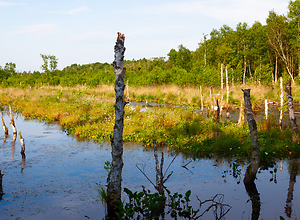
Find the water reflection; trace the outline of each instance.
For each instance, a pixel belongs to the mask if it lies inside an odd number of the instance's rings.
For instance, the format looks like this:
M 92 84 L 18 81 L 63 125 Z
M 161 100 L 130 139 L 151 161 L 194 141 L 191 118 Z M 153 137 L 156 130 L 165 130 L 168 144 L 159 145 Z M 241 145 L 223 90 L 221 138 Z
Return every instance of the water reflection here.
M 256 220 L 259 219 L 261 206 L 260 197 L 260 195 L 256 187 L 256 186 L 255 182 L 245 183 L 244 181 L 245 188 L 249 196 L 252 203 L 252 209 L 251 218 L 252 220 Z
M 292 204 L 293 196 L 294 186 L 296 182 L 296 177 L 298 173 L 299 161 L 293 161 L 291 165 L 292 165 L 291 168 L 289 184 L 288 192 L 287 197 L 285 209 L 285 214 L 286 212 L 287 217 L 291 218 L 292 212 Z
M 2 179 L 4 174 L 1 173 L 1 169 L 0 171 L 0 200 L 2 200 L 3 195 L 4 195 L 2 183 Z
M 17 134 L 13 134 L 13 138 L 11 143 L 12 147 L 12 160 L 14 160 L 15 148 L 15 144 L 17 136 Z

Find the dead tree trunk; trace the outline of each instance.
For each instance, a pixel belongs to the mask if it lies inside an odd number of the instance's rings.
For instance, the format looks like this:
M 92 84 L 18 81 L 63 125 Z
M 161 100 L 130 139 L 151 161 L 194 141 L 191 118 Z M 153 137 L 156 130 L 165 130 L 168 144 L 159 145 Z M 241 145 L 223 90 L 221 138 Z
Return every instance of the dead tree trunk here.
M 226 86 L 227 94 L 226 101 L 227 107 L 228 109 L 229 99 L 229 85 L 228 74 L 228 70 L 227 65 L 225 70 L 226 72 Z
M 245 114 L 244 110 L 243 103 L 241 103 L 240 111 L 239 114 L 238 125 L 243 125 L 244 123 L 244 112 Z
M 293 131 L 293 141 L 294 143 L 298 142 L 299 135 L 298 132 L 298 128 L 296 123 L 296 119 L 294 113 L 293 102 L 292 93 L 291 80 L 288 80 L 286 84 L 285 92 L 286 92 L 287 101 L 289 114 Z
M 251 183 L 255 181 L 257 171 L 258 171 L 260 164 L 260 150 L 257 133 L 257 125 L 255 120 L 253 116 L 252 106 L 250 98 L 250 89 L 246 89 L 242 91 L 244 92 L 245 109 L 245 113 L 246 119 L 248 123 L 250 134 L 251 143 L 252 149 L 252 153 L 251 160 L 250 164 L 247 169 L 244 180 L 244 183 Z
M 7 134 L 8 136 L 8 129 L 5 124 L 2 113 L 0 111 L 2 121 L 2 125 L 6 136 Z
M 200 113 L 203 114 L 204 112 L 204 108 L 203 97 L 202 90 L 202 86 L 200 86 L 200 93 L 201 105 L 201 109 Z
M 20 152 L 22 156 L 23 160 L 26 156 L 25 155 L 25 140 L 22 136 L 20 131 L 19 134 L 21 145 L 21 152 Z
M 223 79 L 223 64 L 221 64 L 221 89 L 222 91 L 224 86 Z
M 109 198 L 107 202 L 107 212 L 109 219 L 118 219 L 117 215 L 118 207 L 119 206 L 118 201 L 121 201 L 121 185 L 122 179 L 123 157 L 122 159 L 123 151 L 123 137 L 124 115 L 125 111 L 124 110 L 126 103 L 124 99 L 124 95 L 125 83 L 124 84 L 125 69 L 123 66 L 123 62 L 125 49 L 124 45 L 125 37 L 124 35 L 118 32 L 118 35 L 115 47 L 114 48 L 115 55 L 115 59 L 113 63 L 115 75 L 115 93 L 116 97 L 115 110 L 115 121 L 114 132 L 113 136 L 111 140 L 112 152 L 112 158 L 111 169 L 107 179 L 108 183 L 107 192 Z
M 280 81 L 280 111 L 279 122 L 279 126 L 281 130 L 282 128 L 283 112 L 283 95 L 284 97 L 283 88 L 283 81 L 281 76 Z
M 10 117 L 11 121 L 10 125 L 11 125 L 13 130 L 13 134 L 17 134 L 17 130 L 15 124 L 12 111 L 11 107 L 9 106 Z

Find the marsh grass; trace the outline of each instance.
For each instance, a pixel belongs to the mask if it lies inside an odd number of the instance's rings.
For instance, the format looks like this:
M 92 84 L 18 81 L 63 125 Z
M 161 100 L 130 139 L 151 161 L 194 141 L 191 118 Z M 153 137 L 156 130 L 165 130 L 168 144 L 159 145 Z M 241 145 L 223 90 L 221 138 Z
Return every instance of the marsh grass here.
M 239 126 L 235 123 L 223 121 L 216 123 L 212 118 L 196 113 L 197 106 L 192 107 L 201 91 L 197 88 L 182 88 L 174 87 L 159 87 L 131 88 L 130 97 L 139 96 L 147 99 L 176 104 L 180 102 L 185 104 L 185 108 L 162 107 L 149 107 L 147 111 L 142 111 L 140 106 L 125 105 L 124 130 L 124 141 L 132 141 L 142 143 L 147 147 L 151 147 L 155 138 L 158 145 L 167 147 L 174 150 L 179 150 L 185 153 L 200 156 L 209 156 L 216 154 L 240 157 L 249 156 L 251 152 L 251 145 L 248 125 Z M 1 106 L 12 106 L 27 118 L 34 118 L 52 123 L 59 122 L 63 129 L 80 139 L 91 139 L 99 142 L 112 136 L 114 121 L 114 101 L 110 94 L 114 91 L 111 86 L 102 86 L 98 88 L 90 88 L 82 86 L 69 88 L 63 87 L 44 87 L 37 89 L 27 89 L 7 88 L 0 91 Z M 261 145 L 261 152 L 266 156 L 278 157 L 295 156 L 300 154 L 298 144 L 292 144 L 291 131 L 287 129 L 282 131 L 278 128 L 276 116 L 271 114 L 268 121 L 258 123 L 259 140 Z M 274 93 L 267 93 L 274 90 L 266 88 L 254 87 L 251 91 L 253 104 L 259 107 L 260 101 L 264 101 L 266 92 L 269 97 Z M 236 86 L 230 95 L 233 100 L 242 100 L 241 86 Z M 210 97 L 209 89 L 205 88 L 203 95 L 208 107 Z M 234 106 L 233 102 L 229 104 Z

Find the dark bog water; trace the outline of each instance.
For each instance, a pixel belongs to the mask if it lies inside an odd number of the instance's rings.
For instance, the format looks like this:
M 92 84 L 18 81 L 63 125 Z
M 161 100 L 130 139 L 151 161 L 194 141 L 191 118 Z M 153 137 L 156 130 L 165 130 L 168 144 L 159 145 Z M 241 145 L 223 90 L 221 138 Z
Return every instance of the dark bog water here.
M 16 120 L 17 131 L 22 131 L 26 146 L 26 157 L 23 161 L 20 153 L 21 145 L 18 137 L 14 144 L 12 135 L 0 138 L 0 170 L 4 175 L 2 179 L 3 194 L 5 193 L 0 201 L 0 219 L 102 219 L 105 212 L 96 188 L 97 184 L 106 185 L 107 172 L 104 168 L 104 163 L 111 160 L 110 147 L 105 141 L 102 145 L 89 142 L 78 142 L 73 137 L 66 135 L 57 125 L 48 125 L 34 120 L 30 121 L 24 121 L 21 115 Z M 252 203 L 242 181 L 246 167 L 239 166 L 233 174 L 232 162 L 220 159 L 191 159 L 179 154 L 169 170 L 174 172 L 170 179 L 165 184 L 167 188 L 173 192 L 185 193 L 189 188 L 192 192 L 192 198 L 195 209 L 197 204 L 196 194 L 201 200 L 209 199 L 219 193 L 224 194 L 224 203 L 228 204 L 233 207 L 226 216 L 226 219 L 251 219 Z M 300 181 L 296 178 L 297 182 L 290 181 L 290 171 L 293 161 L 277 161 L 276 169 L 262 170 L 257 176 L 256 184 L 261 204 L 259 219 L 279 219 L 280 215 L 287 219 L 286 211 L 288 191 L 293 192 L 292 202 L 288 204 L 292 219 L 300 219 Z M 124 149 L 123 187 L 127 187 L 133 191 L 141 190 L 143 185 L 147 188 L 153 190 L 153 187 L 136 167 L 138 165 L 155 181 L 153 152 L 137 144 L 125 144 Z M 172 161 L 173 155 L 169 154 L 166 149 L 161 149 L 165 154 L 165 168 Z M 209 211 L 202 219 L 214 219 L 213 213 Z M 8 126 L 9 119 L 5 114 L 5 121 Z M 181 167 L 189 162 L 186 169 Z M 236 178 L 232 176 L 236 174 Z

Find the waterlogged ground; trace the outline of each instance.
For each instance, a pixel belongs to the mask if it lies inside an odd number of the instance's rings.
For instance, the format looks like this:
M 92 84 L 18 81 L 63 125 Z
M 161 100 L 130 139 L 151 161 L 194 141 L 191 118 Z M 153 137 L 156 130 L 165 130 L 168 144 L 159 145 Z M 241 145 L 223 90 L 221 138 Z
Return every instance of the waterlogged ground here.
M 20 152 L 21 148 L 19 136 L 14 143 L 12 133 L 5 138 L 4 134 L 0 139 L 0 169 L 3 175 L 2 186 L 4 194 L 0 203 L 0 219 L 41 219 L 45 220 L 60 219 L 100 219 L 104 217 L 105 210 L 96 189 L 99 184 L 106 185 L 107 172 L 104 168 L 105 161 L 111 161 L 110 148 L 109 143 L 98 144 L 90 142 L 78 142 L 72 137 L 63 132 L 57 125 L 49 125 L 33 120 L 26 122 L 20 114 L 15 121 L 18 129 L 25 139 L 26 149 L 26 158 L 22 159 Z M 179 154 L 169 170 L 174 172 L 170 179 L 166 182 L 166 187 L 173 192 L 185 193 L 189 188 L 192 192 L 192 198 L 195 209 L 197 205 L 196 194 L 202 201 L 210 198 L 219 193 L 224 194 L 224 202 L 232 207 L 225 219 L 251 219 L 252 204 L 242 180 L 246 166 L 237 166 L 235 170 L 226 160 L 216 159 L 191 159 Z M 263 170 L 257 176 L 256 185 L 261 203 L 259 219 L 279 219 L 280 215 L 289 220 L 285 212 L 289 188 L 293 195 L 292 202 L 288 204 L 291 208 L 291 219 L 300 219 L 300 183 L 298 175 L 294 184 L 290 179 L 290 171 L 293 161 L 278 161 L 275 169 Z M 135 166 L 138 165 L 155 182 L 153 151 L 136 144 L 125 144 L 124 151 L 123 186 L 135 191 L 142 189 L 142 185 L 152 190 L 152 186 Z M 165 168 L 171 162 L 174 156 L 168 153 L 167 149 L 163 149 L 165 158 Z M 204 215 L 203 219 L 214 219 L 213 213 L 209 212 Z M 8 115 L 4 115 L 4 120 L 8 126 L 9 120 Z M 185 169 L 181 166 L 188 164 Z

